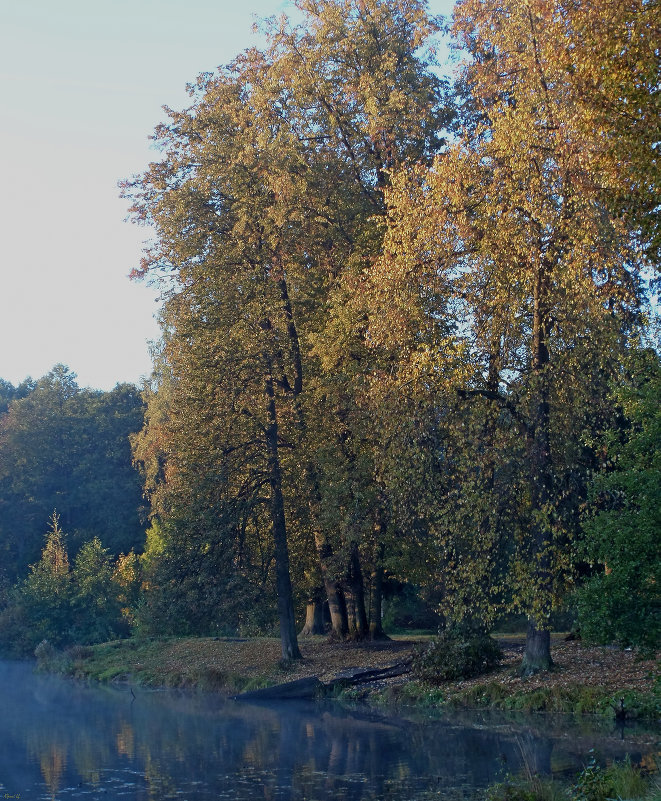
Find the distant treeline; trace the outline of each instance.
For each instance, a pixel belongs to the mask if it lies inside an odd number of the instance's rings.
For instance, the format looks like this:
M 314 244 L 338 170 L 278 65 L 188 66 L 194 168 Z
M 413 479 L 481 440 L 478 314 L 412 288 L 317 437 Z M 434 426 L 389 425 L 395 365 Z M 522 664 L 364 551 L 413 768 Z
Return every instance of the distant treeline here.
M 140 475 L 132 466 L 130 435 L 140 430 L 143 423 L 144 406 L 138 387 L 129 384 L 119 385 L 107 392 L 79 388 L 74 374 L 65 366 L 57 364 L 49 374 L 35 381 L 29 379 L 16 387 L 0 378 L 0 569 L 5 581 L 11 582 L 26 575 L 29 565 L 38 560 L 53 511 L 58 515 L 73 556 L 85 542 L 97 536 L 113 554 L 126 553 L 144 542 L 145 516 Z

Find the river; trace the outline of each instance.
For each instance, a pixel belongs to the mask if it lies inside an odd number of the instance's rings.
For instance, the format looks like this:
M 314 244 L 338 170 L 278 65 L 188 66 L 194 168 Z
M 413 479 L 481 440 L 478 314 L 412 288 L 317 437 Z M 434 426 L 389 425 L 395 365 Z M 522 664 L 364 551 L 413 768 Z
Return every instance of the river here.
M 584 763 L 591 747 L 602 761 L 630 754 L 634 761 L 651 760 L 658 749 L 658 733 L 601 722 L 532 716 L 517 719 L 483 713 L 437 715 L 389 713 L 358 706 L 348 708 L 336 703 L 238 703 L 210 694 L 95 685 L 34 673 L 31 663 L 0 662 L 0 799 L 97 799 L 210 801 L 215 799 L 286 801 L 413 801 L 434 798 L 457 798 L 505 777 L 523 772 L 563 775 L 574 772 Z

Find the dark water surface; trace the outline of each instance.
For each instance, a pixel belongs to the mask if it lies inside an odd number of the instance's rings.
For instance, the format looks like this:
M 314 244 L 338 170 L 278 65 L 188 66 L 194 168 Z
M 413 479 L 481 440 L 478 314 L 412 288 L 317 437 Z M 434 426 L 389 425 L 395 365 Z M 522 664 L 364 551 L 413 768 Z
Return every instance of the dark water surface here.
M 477 713 L 435 717 L 381 713 L 362 707 L 348 709 L 338 704 L 286 703 L 259 705 L 228 701 L 211 694 L 136 689 L 133 699 L 130 688 L 91 685 L 33 673 L 31 664 L 0 662 L 0 799 L 116 799 L 208 801 L 218 799 L 285 801 L 410 801 L 433 798 L 460 798 L 505 776 L 523 771 L 562 774 L 578 769 L 592 747 L 603 760 L 631 755 L 633 760 L 651 759 L 658 750 L 658 733 L 591 722 L 532 716 L 518 720 Z

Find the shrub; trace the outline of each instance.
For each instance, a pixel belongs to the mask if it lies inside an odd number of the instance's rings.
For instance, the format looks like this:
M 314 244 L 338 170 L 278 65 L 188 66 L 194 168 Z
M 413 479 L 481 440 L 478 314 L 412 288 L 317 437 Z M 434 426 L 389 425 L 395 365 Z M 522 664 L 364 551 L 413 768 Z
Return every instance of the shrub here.
M 40 664 L 44 662 L 52 660 L 57 650 L 46 640 L 42 640 L 37 646 L 34 651 L 34 656 Z
M 497 666 L 502 657 L 502 652 L 497 642 L 484 630 L 465 624 L 453 624 L 439 632 L 438 636 L 431 640 L 425 648 L 414 657 L 413 672 L 415 676 L 429 682 L 437 682 L 475 677 L 491 670 Z

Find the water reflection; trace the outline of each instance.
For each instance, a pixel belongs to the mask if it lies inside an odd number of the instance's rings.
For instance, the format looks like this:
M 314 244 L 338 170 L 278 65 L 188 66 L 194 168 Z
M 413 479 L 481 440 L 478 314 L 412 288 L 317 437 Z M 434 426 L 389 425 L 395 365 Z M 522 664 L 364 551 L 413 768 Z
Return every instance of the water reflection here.
M 584 722 L 570 728 L 565 721 L 526 718 L 519 722 L 486 715 L 466 714 L 440 719 L 385 716 L 362 708 L 349 710 L 336 705 L 292 704 L 262 706 L 232 703 L 214 696 L 137 690 L 135 700 L 128 689 L 85 685 L 52 677 L 33 675 L 31 665 L 0 662 L 0 793 L 33 799 L 113 798 L 132 799 L 260 799 L 279 801 L 341 799 L 347 801 L 408 800 L 436 797 L 449 791 L 484 787 L 509 772 L 559 773 L 579 766 L 590 748 L 597 748 L 604 758 L 620 757 L 629 752 L 634 760 L 654 758 L 654 733 L 646 736 L 629 729 L 621 735 L 610 726 L 600 732 Z

